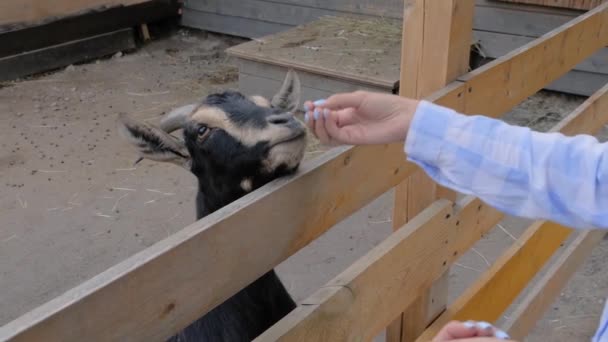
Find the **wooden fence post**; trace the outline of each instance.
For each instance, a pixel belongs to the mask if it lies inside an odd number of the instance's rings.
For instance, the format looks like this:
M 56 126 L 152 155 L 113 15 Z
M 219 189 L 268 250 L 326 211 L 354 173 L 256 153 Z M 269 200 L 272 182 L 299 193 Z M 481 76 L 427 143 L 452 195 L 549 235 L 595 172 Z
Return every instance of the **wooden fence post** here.
M 400 95 L 415 98 L 422 98 L 443 87 L 447 84 L 468 71 L 469 67 L 470 48 L 472 43 L 472 30 L 475 0 L 405 0 L 400 85 Z M 414 341 L 434 319 L 446 308 L 448 271 L 440 279 L 405 312 L 387 328 L 387 342 L 405 342 Z M 438 191 L 436 184 L 420 170 L 396 187 L 393 221 L 394 230 L 401 227 L 439 197 L 455 199 L 455 193 L 448 191 Z

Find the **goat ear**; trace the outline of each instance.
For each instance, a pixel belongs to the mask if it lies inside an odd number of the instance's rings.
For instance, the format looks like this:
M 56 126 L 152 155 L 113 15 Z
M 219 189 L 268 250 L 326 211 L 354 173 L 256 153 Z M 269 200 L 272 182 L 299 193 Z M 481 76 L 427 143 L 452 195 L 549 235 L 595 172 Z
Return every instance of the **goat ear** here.
M 124 114 L 120 114 L 117 123 L 119 133 L 136 149 L 140 157 L 135 163 L 137 163 L 145 158 L 156 161 L 163 162 L 169 162 L 183 167 L 189 169 L 191 159 L 187 149 L 184 143 L 173 136 L 156 127 L 143 123 L 135 121 Z
M 301 84 L 299 78 L 297 74 L 293 69 L 289 69 L 285 79 L 281 88 L 277 94 L 275 94 L 271 101 L 271 107 L 275 108 L 280 109 L 285 112 L 292 112 L 296 110 L 300 106 L 301 94 Z

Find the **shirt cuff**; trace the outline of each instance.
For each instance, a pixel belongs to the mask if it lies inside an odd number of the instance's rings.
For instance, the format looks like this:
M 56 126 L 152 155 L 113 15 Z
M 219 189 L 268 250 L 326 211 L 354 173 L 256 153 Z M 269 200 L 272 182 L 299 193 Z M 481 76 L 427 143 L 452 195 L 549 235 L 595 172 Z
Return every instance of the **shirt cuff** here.
M 425 100 L 420 101 L 409 127 L 404 146 L 404 151 L 407 155 L 409 160 L 419 164 L 422 163 L 434 166 L 438 164 L 442 149 L 445 143 L 444 139 L 447 131 L 457 115 L 457 113 L 452 109 L 440 106 Z

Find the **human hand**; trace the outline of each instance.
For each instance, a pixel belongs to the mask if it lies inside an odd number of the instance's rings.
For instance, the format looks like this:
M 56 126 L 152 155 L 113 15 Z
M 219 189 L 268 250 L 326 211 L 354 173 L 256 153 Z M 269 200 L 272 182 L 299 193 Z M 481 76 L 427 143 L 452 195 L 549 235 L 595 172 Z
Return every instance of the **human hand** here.
M 313 102 L 307 100 L 304 105 L 306 112 L 305 120 L 309 128 L 322 143 L 328 145 L 338 145 L 342 144 L 355 145 L 380 144 L 404 141 L 412 118 L 418 105 L 419 101 L 401 97 L 395 95 L 362 91 L 338 94 L 332 96 L 327 99 Z
M 496 341 L 496 342 L 510 339 L 510 337 L 503 331 L 486 322 L 481 322 L 469 321 L 465 322 L 453 321 L 445 325 L 432 341 L 433 342 L 459 341 L 463 342 L 467 341 L 474 342 L 482 342 Z

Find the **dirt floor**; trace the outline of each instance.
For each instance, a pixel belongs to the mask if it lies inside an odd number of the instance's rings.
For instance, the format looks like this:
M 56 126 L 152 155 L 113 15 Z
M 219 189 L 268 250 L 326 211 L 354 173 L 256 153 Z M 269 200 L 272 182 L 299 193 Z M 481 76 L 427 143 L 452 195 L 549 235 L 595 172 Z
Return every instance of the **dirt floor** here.
M 123 112 L 154 122 L 167 110 L 202 97 L 215 90 L 237 87 L 235 66 L 223 54 L 223 49 L 241 40 L 184 30 L 179 30 L 134 52 L 95 62 L 70 67 L 58 72 L 22 81 L 5 84 L 0 87 L 0 234 L 0 324 L 4 324 L 193 222 L 195 218 L 194 202 L 195 178 L 178 167 L 144 161 L 133 167 L 135 157 L 131 150 L 115 133 L 116 114 Z M 305 249 L 278 267 L 279 273 L 297 300 L 303 299 L 385 238 L 390 232 L 391 196 L 389 192 L 343 222 Z M 604 241 L 581 268 L 527 341 L 586 341 L 593 334 L 608 288 L 608 264 L 601 262 L 608 257 L 608 242 Z M 523 229 L 525 221 L 510 218 L 481 241 L 453 267 L 450 278 L 450 300 L 454 299 L 476 277 L 489 266 Z M 522 104 L 505 119 L 510 122 L 546 130 L 579 104 L 583 99 L 548 93 L 541 93 Z M 311 143 L 308 158 L 320 155 L 321 148 Z

